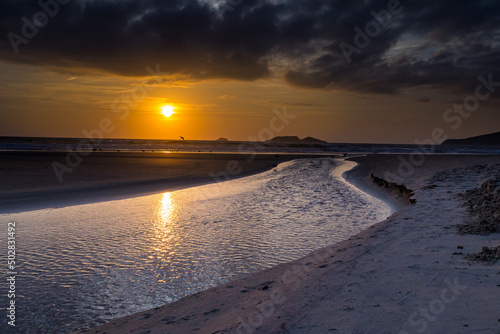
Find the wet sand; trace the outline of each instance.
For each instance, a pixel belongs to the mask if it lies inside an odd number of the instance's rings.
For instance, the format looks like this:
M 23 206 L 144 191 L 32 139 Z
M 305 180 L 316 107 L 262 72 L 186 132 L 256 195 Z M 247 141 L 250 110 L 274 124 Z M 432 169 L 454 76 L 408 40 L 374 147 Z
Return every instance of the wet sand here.
M 487 235 L 460 235 L 457 226 L 473 219 L 467 210 L 462 192 L 479 188 L 484 181 L 500 176 L 500 157 L 448 156 L 428 156 L 422 165 L 405 174 L 398 156 L 372 156 L 353 159 L 361 164 L 348 174 L 348 179 L 363 189 L 391 201 L 400 210 L 386 220 L 375 225 L 343 242 L 321 249 L 305 257 L 184 298 L 171 304 L 118 319 L 102 326 L 81 331 L 87 333 L 333 333 L 500 333 L 500 311 L 498 301 L 500 294 L 500 262 L 470 261 L 470 254 L 480 253 L 484 246 L 492 249 L 500 245 L 499 233 Z M 415 204 L 410 204 L 407 198 L 395 192 L 390 192 L 372 183 L 371 175 L 403 185 L 414 192 Z
M 109 199 L 117 199 L 163 191 L 167 191 L 214 182 L 218 182 L 268 170 L 278 163 L 301 157 L 308 157 L 304 155 L 284 154 L 231 154 L 209 153 L 157 153 L 135 152 L 95 152 L 83 157 L 79 163 L 74 154 L 70 157 L 64 152 L 0 152 L 0 212 L 5 213 L 49 207 L 55 207 L 102 201 Z M 58 172 L 54 171 L 54 163 Z

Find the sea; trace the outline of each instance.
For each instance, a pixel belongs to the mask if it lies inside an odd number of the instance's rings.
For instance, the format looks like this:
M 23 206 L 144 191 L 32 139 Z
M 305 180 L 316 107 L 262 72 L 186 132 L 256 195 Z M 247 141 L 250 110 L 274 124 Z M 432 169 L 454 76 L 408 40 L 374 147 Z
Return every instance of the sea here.
M 444 154 L 500 154 L 500 146 L 456 145 L 438 145 L 394 144 L 335 143 L 291 143 L 269 142 L 225 141 L 175 140 L 114 139 L 61 138 L 15 137 L 0 137 L 0 151 L 38 151 L 63 152 L 75 150 L 92 152 L 96 151 L 113 152 L 117 151 L 136 152 L 200 152 L 239 153 L 250 152 L 273 153 L 320 153 L 328 154 L 349 153 L 356 154 L 379 153 L 409 154 L 416 152 L 428 152 Z
M 7 255 L 7 225 L 15 224 L 16 263 L 15 286 L 16 327 L 9 326 L 6 309 L 12 299 L 8 297 L 9 283 L 5 280 L 0 288 L 1 328 L 7 333 L 65 333 L 102 324 L 115 318 L 167 304 L 189 295 L 282 263 L 297 259 L 325 246 L 344 240 L 391 215 L 394 211 L 388 204 L 354 187 L 342 175 L 356 164 L 330 155 L 336 152 L 401 152 L 412 149 L 406 146 L 349 145 L 341 147 L 332 145 L 328 147 L 260 147 L 259 152 L 289 152 L 326 153 L 324 157 L 296 160 L 283 163 L 269 171 L 229 181 L 139 197 L 0 215 L 0 225 L 5 228 L 0 245 Z M 235 147 L 227 143 L 177 143 L 167 145 L 155 141 L 148 144 L 110 141 L 91 150 L 200 151 L 235 152 Z M 1 150 L 68 150 L 74 143 L 20 143 L 1 146 Z M 3 277 L 8 277 L 5 260 Z

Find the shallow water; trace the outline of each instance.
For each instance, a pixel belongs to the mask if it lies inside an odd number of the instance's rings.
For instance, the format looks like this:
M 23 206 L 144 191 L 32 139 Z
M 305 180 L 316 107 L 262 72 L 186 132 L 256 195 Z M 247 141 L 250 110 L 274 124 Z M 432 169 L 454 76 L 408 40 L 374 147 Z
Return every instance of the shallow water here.
M 390 215 L 391 211 L 386 204 L 362 192 L 345 182 L 341 174 L 355 163 L 324 158 L 299 160 L 283 163 L 271 171 L 232 181 L 142 197 L 61 208 L 0 215 L 1 226 L 7 227 L 7 222 L 15 221 L 17 225 L 16 238 L 18 264 L 17 289 L 18 321 L 17 326 L 22 332 L 45 333 L 66 333 L 72 330 L 97 325 L 118 317 L 166 304 L 182 297 L 265 268 L 296 259 L 324 246 L 343 240 Z M 6 294 L 3 290 L 0 307 L 5 311 Z M 6 249 L 6 238 L 1 238 L 0 249 Z M 2 329 L 6 325 L 6 318 L 2 318 Z

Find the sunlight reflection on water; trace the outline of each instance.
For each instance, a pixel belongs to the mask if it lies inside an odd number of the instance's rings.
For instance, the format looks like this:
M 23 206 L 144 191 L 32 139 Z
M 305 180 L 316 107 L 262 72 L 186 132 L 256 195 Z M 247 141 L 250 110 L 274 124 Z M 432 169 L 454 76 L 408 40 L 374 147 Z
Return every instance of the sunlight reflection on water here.
M 352 187 L 341 178 L 341 173 L 353 164 L 324 158 L 299 160 L 285 163 L 268 172 L 227 182 L 130 199 L 14 214 L 0 215 L 0 221 L 17 221 L 21 263 L 19 267 L 20 311 L 31 316 L 32 321 L 23 323 L 24 332 L 61 333 L 102 323 L 114 318 L 162 305 L 207 288 L 256 271 L 298 258 L 322 247 L 347 238 L 376 222 L 385 219 L 391 212 L 386 205 Z
M 175 203 L 172 198 L 172 194 L 168 192 L 163 194 L 159 204 L 155 213 L 155 217 L 153 220 L 154 224 L 153 229 L 155 236 L 154 251 L 157 252 L 156 258 L 161 259 L 162 255 L 169 251 L 167 249 L 176 246 L 176 240 L 181 239 L 176 236 L 178 229 L 176 229 L 175 210 Z

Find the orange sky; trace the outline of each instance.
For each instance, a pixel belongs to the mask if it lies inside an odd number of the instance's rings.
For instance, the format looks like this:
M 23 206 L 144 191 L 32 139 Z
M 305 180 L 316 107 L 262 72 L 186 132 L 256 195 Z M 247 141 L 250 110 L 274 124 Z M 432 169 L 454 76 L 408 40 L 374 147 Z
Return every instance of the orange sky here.
M 0 116 L 0 136 L 82 137 L 84 132 L 98 128 L 102 122 L 111 124 L 110 138 L 178 139 L 181 135 L 188 140 L 213 140 L 223 137 L 233 140 L 269 139 L 270 135 L 312 136 L 331 142 L 410 143 L 432 137 L 433 130 L 440 129 L 450 138 L 461 138 L 500 131 L 500 81 L 500 3 L 493 1 L 446 0 L 430 2 L 386 0 L 319 1 L 285 0 L 278 1 L 172 0 L 163 2 L 130 0 L 74 1 L 8 1 L 0 2 Z M 272 123 L 278 109 L 294 116 L 283 128 Z M 175 114 L 168 118 L 161 115 L 161 107 L 168 104 L 176 107 Z
M 247 140 L 258 135 L 262 129 L 267 128 L 274 115 L 273 110 L 286 108 L 287 112 L 295 117 L 278 135 L 312 136 L 333 142 L 411 143 L 416 139 L 426 139 L 434 128 L 441 127 L 453 138 L 469 136 L 497 131 L 500 120 L 494 104 L 484 105 L 456 131 L 442 120 L 442 114 L 460 98 L 452 95 L 435 97 L 423 90 L 395 95 L 364 94 L 335 90 L 317 90 L 292 87 L 278 78 L 261 79 L 251 82 L 213 79 L 199 82 L 184 81 L 178 78 L 164 78 L 162 83 L 144 83 L 141 78 L 132 78 L 108 74 L 97 74 L 75 77 L 70 74 L 53 71 L 47 68 L 0 63 L 4 79 L 0 84 L 2 95 L 0 99 L 0 136 L 13 136 L 83 137 L 82 131 L 97 128 L 104 117 L 112 120 L 115 129 L 106 136 L 111 138 L 177 139 L 182 136 L 189 140 L 214 140 L 220 137 L 225 137 L 231 140 Z M 176 106 L 175 114 L 169 118 L 163 116 L 160 109 L 165 105 Z M 423 96 L 431 96 L 430 102 L 418 102 Z

